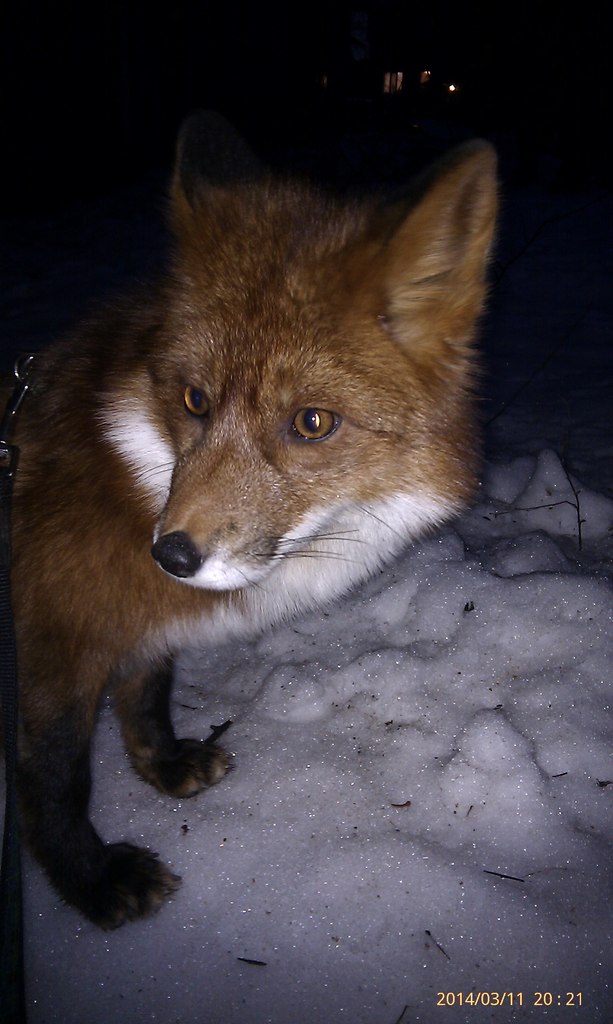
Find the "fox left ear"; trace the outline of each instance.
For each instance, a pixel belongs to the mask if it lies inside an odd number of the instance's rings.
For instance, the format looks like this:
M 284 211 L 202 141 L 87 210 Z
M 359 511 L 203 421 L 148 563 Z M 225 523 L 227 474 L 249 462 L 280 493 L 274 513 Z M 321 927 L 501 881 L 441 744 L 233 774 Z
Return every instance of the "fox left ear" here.
M 175 203 L 184 197 L 192 208 L 197 205 L 199 197 L 211 186 L 222 186 L 255 180 L 265 175 L 264 167 L 246 142 L 225 117 L 213 111 L 196 111 L 184 119 L 179 132 L 172 189 L 172 195 Z
M 497 205 L 496 153 L 488 142 L 476 141 L 459 147 L 451 152 L 428 180 L 419 200 L 388 237 L 382 256 L 383 310 L 391 332 L 399 342 L 410 343 L 412 351 L 418 354 L 420 347 L 439 347 L 441 343 L 461 345 L 471 340 L 476 320 L 482 309 L 486 288 L 486 271 L 494 233 Z

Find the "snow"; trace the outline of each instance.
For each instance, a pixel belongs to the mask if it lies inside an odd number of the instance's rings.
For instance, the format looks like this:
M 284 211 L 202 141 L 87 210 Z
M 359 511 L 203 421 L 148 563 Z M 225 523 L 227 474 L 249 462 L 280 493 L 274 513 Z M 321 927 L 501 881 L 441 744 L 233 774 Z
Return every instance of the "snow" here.
M 382 1024 L 481 1021 L 610 1022 L 613 1016 L 612 928 L 613 864 L 613 721 L 611 717 L 613 476 L 610 246 L 613 203 L 605 194 L 559 195 L 536 186 L 507 195 L 490 313 L 484 326 L 486 455 L 481 492 L 474 507 L 444 531 L 425 539 L 345 601 L 249 642 L 183 653 L 176 668 L 175 717 L 180 733 L 205 737 L 211 725 L 233 719 L 224 744 L 235 754 L 230 774 L 206 795 L 178 802 L 162 796 L 137 779 L 126 760 L 109 700 L 102 706 L 94 753 L 93 819 L 108 840 L 126 839 L 150 846 L 184 878 L 179 894 L 155 916 L 111 933 L 100 932 L 59 901 L 36 865 L 25 856 L 26 991 L 30 1024 L 107 1024 L 112 1021 L 212 1024 Z M 11 235 L 15 270 L 8 289 L 9 338 L 17 350 L 47 339 L 85 300 L 151 261 L 159 236 L 127 193 Z

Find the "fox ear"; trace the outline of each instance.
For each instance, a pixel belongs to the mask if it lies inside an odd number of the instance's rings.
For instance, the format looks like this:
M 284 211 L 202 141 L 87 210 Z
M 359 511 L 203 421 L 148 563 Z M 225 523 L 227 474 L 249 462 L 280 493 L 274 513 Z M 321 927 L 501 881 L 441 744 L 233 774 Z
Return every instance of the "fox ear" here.
M 400 223 L 396 222 L 384 247 L 382 265 L 385 316 L 390 331 L 399 341 L 409 345 L 417 356 L 420 347 L 440 348 L 441 344 L 461 346 L 471 340 L 476 320 L 481 311 L 486 289 L 486 272 L 494 231 L 497 205 L 496 154 L 490 143 L 475 141 L 456 148 L 421 184 L 420 197 Z
M 256 180 L 264 175 L 264 168 L 243 138 L 222 115 L 211 111 L 196 111 L 188 116 L 182 123 L 178 137 L 172 193 L 175 203 L 181 194 L 192 207 L 197 203 L 199 195 L 206 191 L 207 186 L 220 186 Z

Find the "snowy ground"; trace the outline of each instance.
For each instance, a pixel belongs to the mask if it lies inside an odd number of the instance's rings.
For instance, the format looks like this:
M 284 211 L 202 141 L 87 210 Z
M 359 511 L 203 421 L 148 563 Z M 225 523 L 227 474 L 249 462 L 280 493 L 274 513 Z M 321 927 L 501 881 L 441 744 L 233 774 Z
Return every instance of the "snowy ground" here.
M 484 380 L 487 465 L 479 504 L 449 529 L 426 540 L 344 603 L 242 646 L 186 653 L 177 669 L 176 718 L 184 733 L 205 736 L 211 723 L 234 720 L 225 743 L 236 755 L 235 771 L 207 795 L 177 804 L 137 780 L 123 754 L 110 706 L 103 706 L 96 740 L 93 815 L 105 837 L 149 843 L 184 878 L 180 892 L 156 917 L 109 934 L 99 932 L 58 901 L 37 867 L 26 860 L 27 987 L 30 1024 L 106 1024 L 114 1020 L 171 1024 L 429 1024 L 433 1021 L 535 1021 L 607 1024 L 613 1019 L 613 720 L 611 716 L 613 460 L 611 424 L 613 298 L 610 285 L 613 201 L 605 194 L 557 195 L 535 188 L 507 196 L 492 303 L 483 338 L 491 374 Z M 5 337 L 17 350 L 39 342 L 73 318 L 86 298 L 146 263 L 159 237 L 144 209 L 127 195 L 13 232 Z

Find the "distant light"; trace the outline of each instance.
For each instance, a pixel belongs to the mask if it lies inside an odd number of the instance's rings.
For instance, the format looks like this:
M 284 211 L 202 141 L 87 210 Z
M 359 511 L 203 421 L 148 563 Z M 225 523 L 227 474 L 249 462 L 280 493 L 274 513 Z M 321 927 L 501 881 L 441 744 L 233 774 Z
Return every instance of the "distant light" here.
M 383 90 L 384 94 L 395 94 L 402 91 L 403 81 L 403 71 L 398 71 L 396 72 L 388 72 L 384 73 Z
M 453 93 L 457 91 L 457 87 L 455 83 L 450 83 L 448 86 L 448 92 Z
M 420 78 L 419 80 L 422 85 L 426 84 L 430 81 L 431 75 L 431 70 L 423 70 L 420 74 Z

